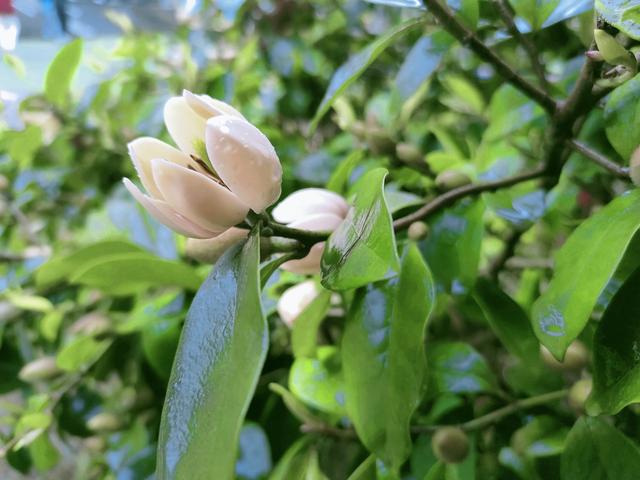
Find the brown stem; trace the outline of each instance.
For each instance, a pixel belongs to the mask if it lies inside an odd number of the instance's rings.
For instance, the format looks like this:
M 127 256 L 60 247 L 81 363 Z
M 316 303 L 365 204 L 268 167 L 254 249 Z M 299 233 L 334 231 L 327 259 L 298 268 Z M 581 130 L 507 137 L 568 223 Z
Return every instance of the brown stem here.
M 629 168 L 620 165 L 614 162 L 602 154 L 594 150 L 586 144 L 576 139 L 567 141 L 567 145 L 574 150 L 618 177 L 628 179 L 629 175 Z
M 438 0 L 424 0 L 424 4 L 442 25 L 444 29 L 464 45 L 468 46 L 472 50 L 482 59 L 492 65 L 500 76 L 543 107 L 548 113 L 553 114 L 556 110 L 556 102 L 549 94 L 523 77 L 505 62 L 478 37 L 475 33 L 462 23 L 450 9 Z

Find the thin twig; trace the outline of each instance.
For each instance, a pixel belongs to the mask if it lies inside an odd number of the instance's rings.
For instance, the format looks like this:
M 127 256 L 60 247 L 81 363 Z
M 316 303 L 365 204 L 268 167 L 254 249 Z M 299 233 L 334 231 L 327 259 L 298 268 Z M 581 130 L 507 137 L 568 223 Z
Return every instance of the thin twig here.
M 614 162 L 602 154 L 594 150 L 586 144 L 578 140 L 568 140 L 567 145 L 574 150 L 595 163 L 607 170 L 611 173 L 620 178 L 628 179 L 629 175 L 629 168 L 620 165 Z
M 545 75 L 545 69 L 540 60 L 537 49 L 535 45 L 528 36 L 524 35 L 518 28 L 515 22 L 512 8 L 506 0 L 494 0 L 498 11 L 511 35 L 520 43 L 530 58 L 532 67 L 540 82 L 541 87 L 548 92 L 549 85 Z
M 424 4 L 448 32 L 461 43 L 467 46 L 476 53 L 479 57 L 493 66 L 498 74 L 506 81 L 510 83 L 543 107 L 548 113 L 553 114 L 557 107 L 555 100 L 547 93 L 539 87 L 530 82 L 506 63 L 492 50 L 471 30 L 459 20 L 453 12 L 438 0 L 424 0 Z
M 492 279 L 497 280 L 499 274 L 505 266 L 508 260 L 514 256 L 515 250 L 525 230 L 513 230 L 504 241 L 505 245 L 501 253 L 493 260 L 488 269 L 488 274 Z
M 458 199 L 504 188 L 544 176 L 546 172 L 545 167 L 540 167 L 534 170 L 498 180 L 490 182 L 466 185 L 451 190 L 435 198 L 417 210 L 409 214 L 394 221 L 394 229 L 397 231 L 406 228 L 412 223 L 416 221 L 421 220 L 452 204 Z

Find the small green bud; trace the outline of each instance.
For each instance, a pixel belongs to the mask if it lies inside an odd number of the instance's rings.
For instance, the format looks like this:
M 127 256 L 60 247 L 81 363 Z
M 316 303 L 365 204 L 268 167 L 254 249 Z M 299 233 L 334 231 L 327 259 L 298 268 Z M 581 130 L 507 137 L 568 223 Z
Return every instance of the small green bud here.
M 583 379 L 574 383 L 569 390 L 568 403 L 573 410 L 580 415 L 584 413 L 585 409 L 585 403 L 591 392 L 593 384 L 591 379 Z
M 635 71 L 637 67 L 637 63 L 634 55 L 618 43 L 616 39 L 603 30 L 597 29 L 594 32 L 594 37 L 599 51 L 606 62 L 612 65 L 624 65 Z
M 369 126 L 366 132 L 366 139 L 370 149 L 376 154 L 387 154 L 395 151 L 395 143 L 389 134 L 385 129 L 378 126 Z
M 640 186 L 640 147 L 638 147 L 633 153 L 631 157 L 629 167 L 630 167 L 630 171 L 629 175 L 634 185 Z
M 6 190 L 9 186 L 10 183 L 7 177 L 3 175 L 0 174 L 0 191 L 2 191 Z
M 85 438 L 83 442 L 86 448 L 90 451 L 94 453 L 101 453 L 106 449 L 107 445 L 105 439 L 99 436 L 90 436 L 92 437 Z
M 55 377 L 62 373 L 62 370 L 57 366 L 55 357 L 51 356 L 46 356 L 32 361 L 23 366 L 21 370 L 19 371 L 18 376 L 22 381 L 29 383 L 50 379 Z
M 458 170 L 445 170 L 438 175 L 435 180 L 436 186 L 440 189 L 446 191 L 454 189 L 471 183 L 471 179 L 463 172 Z
M 119 430 L 123 426 L 123 422 L 120 417 L 112 413 L 106 412 L 102 412 L 90 418 L 87 422 L 87 428 L 94 432 L 110 432 Z
M 410 162 L 418 162 L 423 161 L 424 157 L 422 153 L 419 148 L 412 144 L 406 143 L 398 143 L 396 146 L 396 154 L 399 159 L 403 161 Z
M 437 430 L 432 438 L 432 449 L 437 458 L 443 462 L 449 464 L 461 463 L 467 456 L 469 452 L 469 442 L 466 434 L 461 428 L 449 426 L 443 427 Z
M 71 325 L 69 331 L 75 334 L 79 333 L 94 336 L 102 335 L 110 331 L 112 327 L 112 322 L 107 316 L 100 312 L 91 312 L 82 316 Z
M 417 221 L 410 224 L 408 231 L 408 236 L 411 240 L 418 241 L 423 239 L 427 237 L 429 233 L 429 227 L 426 223 L 421 221 Z

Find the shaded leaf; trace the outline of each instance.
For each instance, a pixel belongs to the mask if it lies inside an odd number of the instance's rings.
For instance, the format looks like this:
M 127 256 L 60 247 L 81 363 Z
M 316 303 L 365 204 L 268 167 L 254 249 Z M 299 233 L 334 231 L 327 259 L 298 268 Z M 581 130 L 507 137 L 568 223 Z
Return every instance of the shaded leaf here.
M 614 90 L 610 95 L 607 101 L 604 111 L 604 119 L 607 137 L 616 151 L 624 160 L 628 160 L 633 152 L 640 143 L 640 75 L 637 75 Z
M 452 393 L 465 394 L 496 391 L 496 380 L 483 357 L 470 345 L 460 342 L 442 342 L 431 345 L 427 352 L 431 391 L 431 396 L 440 393 Z
M 640 40 L 640 3 L 636 0 L 595 0 L 595 6 L 596 10 L 603 18 L 606 22 L 614 26 L 627 35 L 637 40 Z

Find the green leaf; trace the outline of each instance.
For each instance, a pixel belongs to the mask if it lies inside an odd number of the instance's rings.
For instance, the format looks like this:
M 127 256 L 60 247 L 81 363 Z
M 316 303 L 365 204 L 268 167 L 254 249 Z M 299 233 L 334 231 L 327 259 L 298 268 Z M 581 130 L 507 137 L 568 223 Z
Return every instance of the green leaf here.
M 366 458 L 348 478 L 347 480 L 376 480 L 376 459 L 374 455 L 370 455 L 370 456 Z
M 430 375 L 430 394 L 445 393 L 467 394 L 485 392 L 491 392 L 496 390 L 496 380 L 483 357 L 470 345 L 460 342 L 442 342 L 431 345 L 427 352 L 428 364 Z
M 310 449 L 309 450 L 310 437 L 303 437 L 296 442 L 287 450 L 274 469 L 269 477 L 269 480 L 299 480 L 305 479 L 305 474 L 308 465 Z
M 636 320 L 640 317 L 640 305 L 637 300 L 640 296 L 640 269 L 638 269 L 627 280 L 610 302 L 597 328 L 593 343 L 593 392 L 587 404 L 589 414 L 616 414 L 623 408 L 632 403 L 640 402 L 640 360 L 637 349 L 640 341 L 640 326 Z
M 280 396 L 283 402 L 287 408 L 301 423 L 313 425 L 316 424 L 322 424 L 323 420 L 314 414 L 301 400 L 280 384 L 270 382 L 269 387 L 270 390 Z
M 430 231 L 428 236 L 420 245 L 421 250 L 435 277 L 439 291 L 450 292 L 456 294 L 463 294 L 468 292 L 476 282 L 479 266 L 484 226 L 483 222 L 484 204 L 483 201 L 461 202 L 454 207 L 446 210 L 429 221 Z
M 516 302 L 493 283 L 485 279 L 480 279 L 476 285 L 473 297 L 482 309 L 489 324 L 502 343 L 510 353 L 531 365 L 539 362 L 539 343 L 532 329 L 531 324 L 525 311 Z
M 337 348 L 332 346 L 318 347 L 318 358 L 297 358 L 291 367 L 289 378 L 289 387 L 292 393 L 309 406 L 320 411 L 341 416 L 346 415 L 345 404 L 345 385 L 340 360 L 340 354 Z
M 268 331 L 260 301 L 259 280 L 259 233 L 253 233 L 245 244 L 231 247 L 217 263 L 195 297 L 185 321 L 169 383 L 161 423 L 158 451 L 157 472 L 159 480 L 187 478 L 204 478 L 229 479 L 233 478 L 239 434 L 246 412 L 253 395 L 266 356 L 268 345 Z
M 236 478 L 243 480 L 260 480 L 266 477 L 272 467 L 270 445 L 266 434 L 259 424 L 251 423 L 246 423 L 241 430 L 239 442 L 239 453 L 235 468 Z
M 509 84 L 505 84 L 498 89 L 492 96 L 487 113 L 490 123 L 483 136 L 483 140 L 488 141 L 494 141 L 508 137 L 514 133 L 523 129 L 535 121 L 544 117 L 544 110 L 519 91 Z
M 596 10 L 601 17 L 608 23 L 614 26 L 627 35 L 637 40 L 640 40 L 640 3 L 636 0 L 595 0 L 595 6 Z
M 103 339 L 99 340 L 92 337 L 77 337 L 62 348 L 57 355 L 56 362 L 59 368 L 68 371 L 77 371 L 87 367 L 94 363 L 107 349 L 113 341 L 109 339 Z
M 432 35 L 425 35 L 418 40 L 406 56 L 399 70 L 395 79 L 395 86 L 402 100 L 406 100 L 413 96 L 420 88 L 423 83 L 427 81 L 439 66 L 443 55 L 447 50 L 435 41 Z
M 521 17 L 526 20 L 530 27 L 534 30 L 539 30 L 546 19 L 547 19 L 556 8 L 560 2 L 560 0 L 508 0 L 517 14 Z
M 71 283 L 84 285 L 100 289 L 107 293 L 114 295 L 130 295 L 154 286 L 175 286 L 197 291 L 202 279 L 192 267 L 180 262 L 162 259 L 148 253 L 143 253 L 124 253 L 103 258 L 88 265 L 74 274 L 71 278 Z
M 178 343 L 181 330 L 181 318 L 157 318 L 154 321 L 141 331 L 141 344 L 145 358 L 160 378 L 168 380 L 170 375 L 172 365 Z
M 597 418 L 581 417 L 576 423 L 568 435 L 564 451 L 561 460 L 561 480 L 576 480 L 580 479 L 599 480 L 631 480 L 637 478 L 640 467 L 640 451 L 633 442 L 604 420 Z
M 410 244 L 402 257 L 402 269 L 399 277 L 367 286 L 357 292 L 346 324 L 342 342 L 342 350 L 346 390 L 347 410 L 359 436 L 367 448 L 396 472 L 411 452 L 410 419 L 421 398 L 425 369 L 424 337 L 426 324 L 433 307 L 435 294 L 432 278 L 428 268 L 415 245 Z
M 331 292 L 321 288 L 319 293 L 313 300 L 294 321 L 292 329 L 292 338 L 291 340 L 293 353 L 296 358 L 303 357 L 311 357 L 315 356 L 319 326 L 324 319 L 330 306 Z
M 372 282 L 395 276 L 399 269 L 399 264 L 392 221 L 384 196 L 384 180 L 388 172 L 382 168 L 377 168 L 364 175 L 355 189 L 355 197 L 346 218 L 328 239 L 322 259 L 322 285 L 331 290 L 346 290 L 362 286 Z
M 343 93 L 346 88 L 359 78 L 369 65 L 373 63 L 379 55 L 397 39 L 407 32 L 424 23 L 425 17 L 421 16 L 412 18 L 396 26 L 378 38 L 361 51 L 349 58 L 349 60 L 337 69 L 331 79 L 329 85 L 312 121 L 310 127 L 310 131 L 315 130 L 319 121 L 329 109 L 335 100 Z
M 128 242 L 117 240 L 107 240 L 76 249 L 73 253 L 66 255 L 57 255 L 40 267 L 36 272 L 35 276 L 36 284 L 40 287 L 46 287 L 65 280 L 71 277 L 79 270 L 84 269 L 90 264 L 102 258 L 124 253 L 141 253 L 145 251 L 141 248 Z
M 534 304 L 532 310 L 533 328 L 538 338 L 553 354 L 556 358 L 561 359 L 570 343 L 577 338 L 586 325 L 600 297 L 605 293 L 607 285 L 614 276 L 630 243 L 640 227 L 640 190 L 634 190 L 617 198 L 579 226 L 572 234 L 557 254 L 554 275 L 547 289 Z
M 640 143 L 640 73 L 614 90 L 610 95 L 607 101 L 604 112 L 604 122 L 606 126 L 606 134 L 611 144 L 617 152 L 625 161 L 629 159 L 634 151 Z
M 65 45 L 57 54 L 49 66 L 46 74 L 44 91 L 46 98 L 58 107 L 64 107 L 68 100 L 72 81 L 80 62 L 83 46 L 82 39 L 78 38 Z

